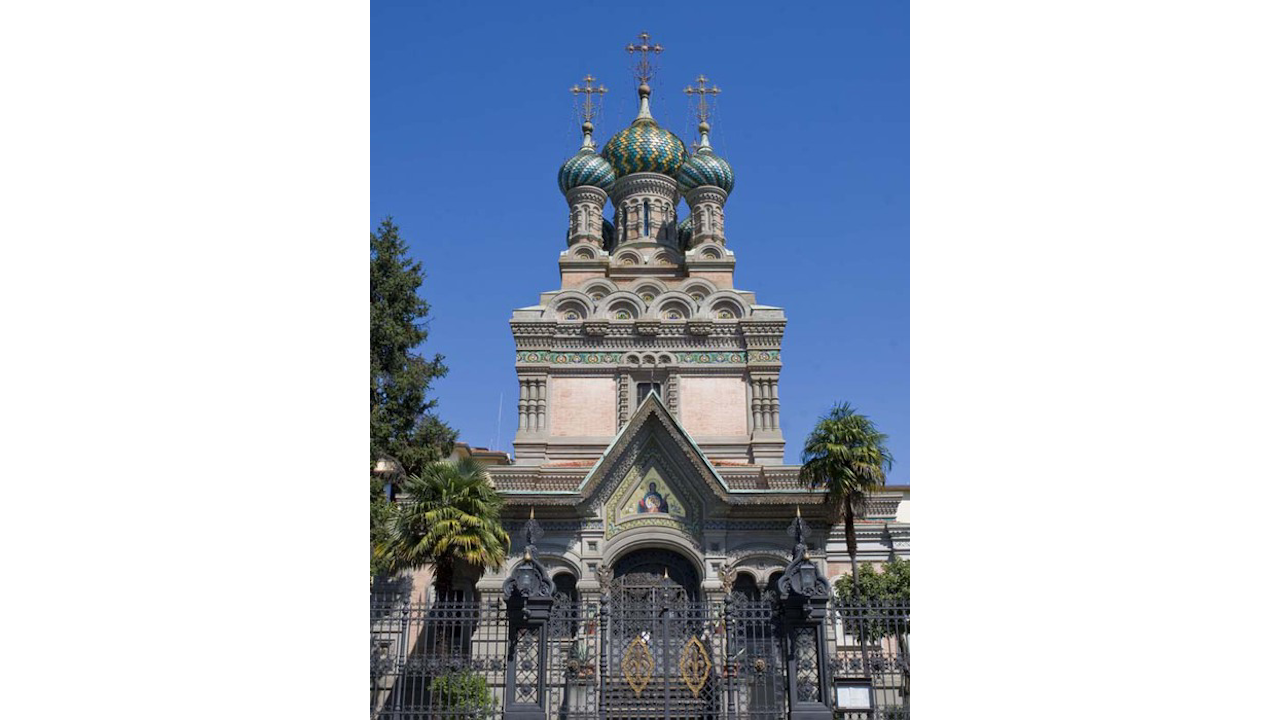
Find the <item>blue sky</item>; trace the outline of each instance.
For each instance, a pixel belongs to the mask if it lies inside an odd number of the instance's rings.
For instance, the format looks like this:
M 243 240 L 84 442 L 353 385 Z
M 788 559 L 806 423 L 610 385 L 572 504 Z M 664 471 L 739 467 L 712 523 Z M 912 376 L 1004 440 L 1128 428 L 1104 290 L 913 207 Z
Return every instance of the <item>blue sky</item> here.
M 443 352 L 451 372 L 433 388 L 442 416 L 469 444 L 510 449 L 515 407 L 514 345 L 507 323 L 513 308 L 535 304 L 540 292 L 558 288 L 557 256 L 563 248 L 568 209 L 556 185 L 556 170 L 581 142 L 568 88 L 590 72 L 610 88 L 595 134 L 600 145 L 635 116 L 636 100 L 626 46 L 642 28 L 665 47 L 654 82 L 653 112 L 658 122 L 693 144 L 696 120 L 682 89 L 701 72 L 721 88 L 711 133 L 714 148 L 734 166 L 738 182 L 725 210 L 727 241 L 737 258 L 736 287 L 756 292 L 758 303 L 785 307 L 788 319 L 779 392 L 788 462 L 797 462 L 805 435 L 835 401 L 848 400 L 887 433 L 897 461 L 889 482 L 909 482 L 909 4 L 885 1 L 849 3 L 644 3 L 644 14 L 634 4 L 381 2 L 372 3 L 371 226 L 391 214 L 428 274 L 423 293 L 432 306 L 427 353 Z

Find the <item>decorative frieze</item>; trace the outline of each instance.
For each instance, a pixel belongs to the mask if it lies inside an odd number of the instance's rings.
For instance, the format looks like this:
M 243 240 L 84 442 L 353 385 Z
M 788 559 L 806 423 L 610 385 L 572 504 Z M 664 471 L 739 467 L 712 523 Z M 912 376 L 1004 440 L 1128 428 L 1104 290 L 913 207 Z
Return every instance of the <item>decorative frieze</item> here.
M 517 339 L 517 351 L 544 350 L 551 352 L 569 352 L 573 351 L 598 352 L 621 350 L 647 351 L 672 350 L 687 352 L 745 352 L 740 338 L 729 336 L 698 337 L 688 336 L 681 337 L 643 336 L 628 338 L 578 336 L 549 338 Z
M 637 322 L 593 318 L 578 322 L 539 321 L 536 325 L 512 324 L 514 337 L 518 343 L 530 339 L 569 339 L 586 335 L 622 338 L 633 342 L 643 338 L 637 331 Z M 745 337 L 735 322 L 695 319 L 688 322 L 666 320 L 657 322 L 656 336 L 666 338 L 696 335 L 740 338 Z M 775 341 L 771 346 L 776 347 L 781 344 L 781 336 L 773 336 Z M 757 342 L 755 346 L 763 346 Z M 695 324 L 698 330 L 694 331 Z
M 538 520 L 539 524 L 548 532 L 561 533 L 571 533 L 576 534 L 584 531 L 603 530 L 604 524 L 602 520 L 595 518 L 559 521 L 555 520 Z M 509 535 L 516 536 L 521 528 L 525 525 L 526 521 L 521 519 L 502 520 L 502 525 Z
M 517 362 L 533 362 L 557 364 L 587 364 L 618 363 L 622 353 L 585 353 L 581 352 L 561 353 L 550 351 L 528 351 L 517 353 Z
M 547 363 L 557 365 L 589 365 L 618 363 L 622 361 L 623 353 L 617 352 L 561 352 L 541 350 L 517 351 L 517 362 L 532 363 Z M 678 352 L 674 353 L 676 361 L 680 363 L 701 365 L 716 364 L 735 364 L 747 362 L 780 362 L 779 351 L 749 351 Z

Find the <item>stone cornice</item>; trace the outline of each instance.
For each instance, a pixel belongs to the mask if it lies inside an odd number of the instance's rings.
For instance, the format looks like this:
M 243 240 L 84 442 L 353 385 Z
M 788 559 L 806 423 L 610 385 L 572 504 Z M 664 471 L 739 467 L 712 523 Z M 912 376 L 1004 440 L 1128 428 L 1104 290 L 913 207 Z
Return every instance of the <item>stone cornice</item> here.
M 675 203 L 679 200 L 678 186 L 675 180 L 662 174 L 642 172 L 625 175 L 616 181 L 611 189 L 610 197 L 616 204 L 635 194 L 648 194 L 661 196 Z
M 685 265 L 688 271 L 692 272 L 697 271 L 733 271 L 736 264 L 735 260 L 732 256 L 722 259 L 716 259 L 697 257 L 692 250 L 685 254 Z
M 580 202 L 590 202 L 602 208 L 608 197 L 606 192 L 599 188 L 591 186 L 579 186 L 570 189 L 566 196 L 567 202 L 571 205 Z
M 727 193 L 721 188 L 711 185 L 694 187 L 685 196 L 687 202 L 691 205 L 707 202 L 714 203 L 723 206 L 727 200 Z
M 747 349 L 741 339 L 730 335 L 702 337 L 694 336 L 678 337 L 665 337 L 660 335 L 632 340 L 626 337 L 601 337 L 585 336 L 581 337 L 517 338 L 516 345 L 518 350 L 543 350 L 559 352 L 598 351 L 615 351 L 633 350 L 639 352 L 654 350 L 676 350 L 694 352 L 716 352 L 735 351 L 742 352 Z M 779 349 L 775 346 L 765 349 Z
M 576 367 L 587 367 L 607 365 L 627 366 L 635 364 L 628 359 L 629 355 L 645 352 L 640 349 L 625 351 L 616 350 L 586 351 L 526 350 L 518 348 L 516 360 L 517 367 L 527 367 L 532 365 Z M 696 349 L 665 351 L 672 357 L 667 366 L 748 366 L 754 368 L 764 367 L 769 368 L 780 367 L 780 352 L 775 350 L 718 350 Z

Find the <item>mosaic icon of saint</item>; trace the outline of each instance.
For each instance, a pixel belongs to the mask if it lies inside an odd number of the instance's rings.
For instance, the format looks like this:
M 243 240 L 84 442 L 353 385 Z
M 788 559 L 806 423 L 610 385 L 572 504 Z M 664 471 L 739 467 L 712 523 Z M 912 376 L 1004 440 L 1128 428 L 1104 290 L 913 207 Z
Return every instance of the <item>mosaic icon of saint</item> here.
M 643 496 L 638 504 L 637 509 L 637 513 L 664 513 L 668 512 L 668 504 L 665 498 L 656 489 L 656 482 L 650 482 L 647 493 Z

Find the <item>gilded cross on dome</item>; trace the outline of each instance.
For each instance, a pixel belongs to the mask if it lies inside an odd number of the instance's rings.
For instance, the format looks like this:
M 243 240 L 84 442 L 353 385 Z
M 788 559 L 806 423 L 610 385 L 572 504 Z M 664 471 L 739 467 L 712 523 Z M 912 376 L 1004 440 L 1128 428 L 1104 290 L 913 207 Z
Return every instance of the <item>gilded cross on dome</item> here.
M 710 105 L 707 100 L 708 94 L 713 98 L 722 91 L 716 86 L 707 87 L 708 80 L 705 76 L 700 74 L 695 80 L 697 87 L 687 86 L 683 91 L 688 95 L 692 96 L 697 95 L 697 104 L 696 113 L 700 123 L 706 123 L 710 115 Z
M 625 48 L 629 54 L 640 53 L 640 57 L 635 70 L 636 78 L 642 86 L 646 87 L 653 74 L 653 68 L 648 54 L 658 55 L 665 49 L 659 44 L 650 42 L 650 35 L 643 31 L 638 35 L 639 44 L 628 44 Z
M 576 83 L 569 91 L 577 97 L 584 96 L 579 108 L 584 123 L 590 123 L 598 112 L 604 95 L 609 90 L 601 84 L 593 86 L 596 78 L 589 74 L 583 79 L 584 86 L 580 87 Z M 600 101 L 593 102 L 593 95 L 600 95 Z

